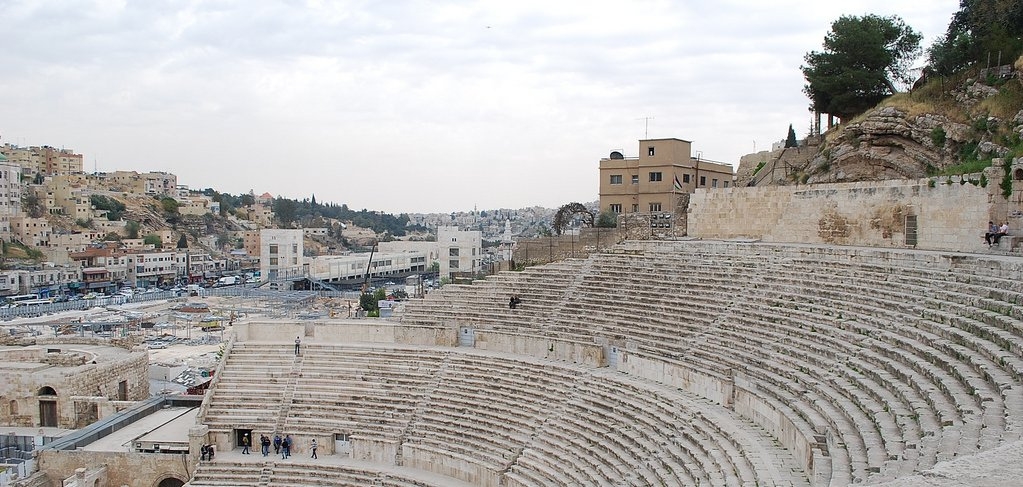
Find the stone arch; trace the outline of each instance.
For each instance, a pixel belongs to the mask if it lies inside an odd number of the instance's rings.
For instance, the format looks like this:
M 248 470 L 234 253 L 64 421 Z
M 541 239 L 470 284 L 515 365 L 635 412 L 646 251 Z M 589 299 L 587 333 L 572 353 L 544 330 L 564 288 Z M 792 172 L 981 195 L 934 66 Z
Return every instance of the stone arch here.
M 1023 168 L 1016 168 L 1013 172 L 1013 180 L 1019 181 L 1023 180 Z
M 14 416 L 18 415 L 18 404 L 17 400 L 10 400 L 9 403 L 9 415 Z
M 158 482 L 154 484 L 154 487 L 181 487 L 184 485 L 185 481 L 173 475 L 164 475 Z
M 55 389 L 49 386 L 44 386 L 39 389 L 37 396 L 57 396 Z

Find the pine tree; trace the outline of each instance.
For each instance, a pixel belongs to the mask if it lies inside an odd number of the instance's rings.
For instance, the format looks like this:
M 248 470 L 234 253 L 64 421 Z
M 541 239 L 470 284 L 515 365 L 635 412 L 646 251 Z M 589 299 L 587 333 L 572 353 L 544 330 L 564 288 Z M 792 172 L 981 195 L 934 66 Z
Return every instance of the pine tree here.
M 791 123 L 788 129 L 788 134 L 786 139 L 785 148 L 790 148 L 799 146 L 798 144 L 794 130 Z

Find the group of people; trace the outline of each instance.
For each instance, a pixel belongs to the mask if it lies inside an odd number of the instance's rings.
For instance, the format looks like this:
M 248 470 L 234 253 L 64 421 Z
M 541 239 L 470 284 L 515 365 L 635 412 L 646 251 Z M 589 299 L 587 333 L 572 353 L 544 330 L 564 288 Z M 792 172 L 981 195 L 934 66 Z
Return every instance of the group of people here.
M 516 295 L 514 295 L 510 297 L 509 304 L 509 308 L 512 309 L 516 309 L 517 306 L 521 303 L 521 299 Z
M 260 443 L 262 456 L 267 457 L 272 444 L 275 455 L 280 455 L 283 460 L 291 457 L 291 450 L 294 442 L 290 434 L 282 437 L 280 434 L 275 434 L 272 440 L 269 436 L 260 434 Z M 242 454 L 250 454 L 251 439 L 249 433 L 245 433 L 242 437 L 240 444 L 242 448 Z M 213 445 L 203 445 L 201 450 L 202 460 L 212 460 L 213 456 Z M 310 444 L 311 454 L 311 458 L 316 459 L 318 446 L 316 439 L 312 439 Z
M 201 461 L 205 461 L 209 460 L 212 461 L 214 457 L 214 446 L 211 444 L 203 444 L 200 449 L 201 457 Z
M 1000 238 L 1008 234 L 1009 227 L 1007 221 L 1000 226 L 989 220 L 988 230 L 985 234 L 984 240 L 990 247 L 995 244 L 999 243 Z

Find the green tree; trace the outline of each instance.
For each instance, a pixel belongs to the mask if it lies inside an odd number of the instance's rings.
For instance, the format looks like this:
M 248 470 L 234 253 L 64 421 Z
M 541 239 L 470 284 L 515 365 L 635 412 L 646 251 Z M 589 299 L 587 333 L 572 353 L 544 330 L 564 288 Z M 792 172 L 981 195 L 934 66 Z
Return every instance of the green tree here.
M 42 217 L 46 212 L 42 200 L 32 191 L 27 191 L 22 198 L 22 207 L 29 217 L 36 218 Z
M 1023 2 L 1016 0 L 999 0 L 989 1 L 961 0 L 960 10 L 955 13 L 944 36 L 938 39 L 928 50 L 928 69 L 939 75 L 951 75 L 975 63 L 988 61 L 988 53 L 992 56 L 991 61 L 995 62 L 1000 54 L 1003 63 L 1014 61 L 1023 51 Z
M 162 240 L 160 236 L 155 234 L 148 234 L 143 239 L 143 243 L 146 245 L 152 245 L 158 249 L 162 248 Z
M 163 211 L 169 214 L 178 214 L 179 210 L 179 204 L 174 198 L 168 197 L 164 197 L 160 199 L 161 209 L 162 207 Z
M 188 243 L 186 234 L 182 234 L 178 240 L 176 247 L 178 249 L 187 249 L 188 247 Z
M 139 222 L 131 220 L 127 220 L 125 227 L 125 231 L 128 239 L 137 239 L 139 234 L 140 226 Z
M 811 51 L 804 56 L 806 65 L 800 67 L 807 82 L 803 91 L 811 99 L 811 109 L 818 112 L 832 114 L 844 119 L 850 118 L 871 108 L 886 97 L 897 92 L 896 83 L 906 84 L 911 81 L 908 72 L 911 63 L 920 53 L 921 35 L 905 24 L 899 16 L 883 17 L 872 14 L 861 17 L 843 16 L 833 23 L 830 32 L 826 35 L 821 52 Z
M 379 309 L 378 302 L 377 298 L 372 293 L 363 292 L 360 296 L 360 307 L 367 312 L 376 311 Z
M 785 148 L 790 148 L 797 147 L 798 143 L 795 132 L 791 123 L 788 129 L 788 134 L 786 139 Z
M 613 228 L 617 227 L 617 214 L 609 210 L 605 210 L 599 214 L 595 226 L 601 228 Z

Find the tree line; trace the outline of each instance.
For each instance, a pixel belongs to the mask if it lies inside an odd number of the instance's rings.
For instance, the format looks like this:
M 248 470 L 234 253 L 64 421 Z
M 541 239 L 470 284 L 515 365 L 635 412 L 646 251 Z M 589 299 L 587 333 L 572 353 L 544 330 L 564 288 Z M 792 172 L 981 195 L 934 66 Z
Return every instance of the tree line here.
M 843 16 L 833 22 L 820 51 L 811 51 L 804 56 L 805 64 L 801 68 L 807 83 L 803 90 L 810 100 L 810 109 L 816 112 L 832 114 L 844 119 L 856 116 L 875 106 L 886 97 L 896 93 L 899 86 L 908 86 L 913 80 L 911 65 L 923 51 L 920 45 L 922 36 L 897 16 L 866 15 L 862 16 Z M 926 65 L 921 70 L 921 80 L 930 75 L 949 76 L 978 65 L 1002 59 L 1002 63 L 1011 63 L 1019 57 L 1023 48 L 1023 3 L 1018 0 L 997 0 L 971 1 L 963 0 L 943 36 L 927 49 Z

